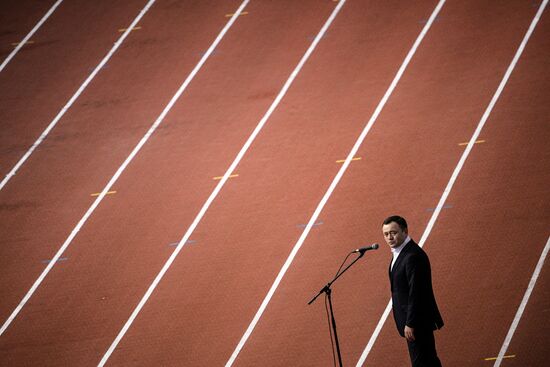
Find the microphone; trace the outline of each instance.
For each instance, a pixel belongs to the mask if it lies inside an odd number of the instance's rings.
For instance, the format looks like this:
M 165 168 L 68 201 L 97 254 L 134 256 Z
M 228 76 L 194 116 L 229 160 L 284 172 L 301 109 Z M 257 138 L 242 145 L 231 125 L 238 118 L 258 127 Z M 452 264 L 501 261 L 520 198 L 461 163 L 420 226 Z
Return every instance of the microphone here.
M 376 250 L 379 248 L 379 244 L 376 243 L 370 246 L 359 248 L 351 252 L 354 253 L 359 253 L 362 255 L 367 251 L 372 250 Z

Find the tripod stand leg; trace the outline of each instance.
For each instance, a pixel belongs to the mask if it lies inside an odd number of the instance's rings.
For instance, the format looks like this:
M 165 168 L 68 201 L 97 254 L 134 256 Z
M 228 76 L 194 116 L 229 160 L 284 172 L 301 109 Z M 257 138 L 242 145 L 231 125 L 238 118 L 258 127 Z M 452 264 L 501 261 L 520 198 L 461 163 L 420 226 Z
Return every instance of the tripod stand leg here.
M 336 328 L 336 324 L 333 309 L 331 295 L 331 289 L 327 288 L 325 292 L 326 292 L 328 299 L 331 318 L 331 323 L 334 335 L 334 338 L 336 346 L 337 353 L 339 364 L 340 367 L 343 367 L 339 343 Z

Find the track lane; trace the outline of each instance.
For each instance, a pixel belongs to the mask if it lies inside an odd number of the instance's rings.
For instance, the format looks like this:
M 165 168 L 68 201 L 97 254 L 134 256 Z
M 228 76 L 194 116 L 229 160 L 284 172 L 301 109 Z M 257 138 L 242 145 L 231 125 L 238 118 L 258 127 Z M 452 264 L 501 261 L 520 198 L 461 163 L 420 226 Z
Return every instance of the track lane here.
M 476 4 L 453 4 L 442 13 L 440 22 L 428 36 L 426 47 L 422 49 L 390 103 L 389 107 L 375 127 L 360 156 L 369 157 L 361 164 L 355 164 L 321 216 L 325 223 L 318 231 L 313 231 L 302 252 L 295 260 L 295 271 L 290 271 L 278 296 L 274 298 L 258 328 L 258 333 L 243 350 L 241 365 L 265 364 L 267 360 L 300 364 L 315 363 L 310 359 L 324 354 L 326 364 L 331 362 L 323 305 L 318 304 L 316 313 L 306 306 L 307 300 L 332 276 L 345 252 L 380 237 L 380 220 L 392 212 L 400 212 L 410 219 L 417 241 L 435 205 L 447 180 L 463 149 L 457 144 L 470 136 L 520 41 L 503 49 L 500 38 L 505 34 L 521 39 L 525 28 L 517 35 L 514 30 L 529 23 L 532 9 L 528 8 L 522 13 L 514 11 L 506 20 L 486 19 L 487 25 L 478 29 L 478 19 L 470 19 L 471 24 L 459 17 L 446 23 L 446 19 L 460 8 L 459 14 L 475 14 Z M 387 302 L 387 267 L 389 255 L 370 254 L 368 270 L 346 274 L 345 285 L 336 285 L 335 302 L 341 344 L 347 346 L 348 361 L 357 359 Z M 471 35 L 484 40 L 482 48 L 486 53 L 482 59 L 471 49 L 457 47 L 452 55 L 441 53 L 440 47 L 451 47 L 438 40 L 455 34 L 455 42 L 462 42 L 461 37 L 468 39 L 468 35 L 452 29 L 469 29 Z M 367 360 L 367 364 L 400 365 L 406 362 L 406 349 L 399 342 L 392 324 L 388 324 L 389 333 L 396 341 L 391 349 L 383 347 L 379 360 Z M 471 93 L 481 78 L 484 82 L 483 97 Z M 493 59 L 493 56 L 508 53 L 508 60 Z M 477 9 L 489 16 L 494 8 Z M 403 355 L 393 352 L 388 356 L 388 349 L 395 351 L 403 350 Z M 313 280 L 321 268 L 324 275 Z M 495 16 L 501 16 L 505 11 L 501 8 Z M 457 97 L 456 89 L 466 90 Z M 324 339 L 315 338 L 314 335 L 325 335 Z M 365 306 L 365 294 L 370 298 Z M 493 29 L 497 23 L 501 26 L 498 30 Z M 388 206 L 394 202 L 402 206 Z M 463 109 L 459 114 L 448 114 Z M 386 345 L 387 339 L 377 344 Z M 349 240 L 347 248 L 343 242 Z M 455 74 L 447 73 L 450 68 Z M 287 356 L 290 350 L 293 358 Z M 401 177 L 398 183 L 395 177 Z
M 515 365 L 543 366 L 546 362 L 548 357 L 547 349 L 538 343 L 537 335 L 544 335 L 548 328 L 549 324 L 546 319 L 540 320 L 538 324 L 533 324 L 533 321 L 536 317 L 549 311 L 548 296 L 548 275 L 544 271 L 544 266 L 547 264 L 548 254 L 550 250 L 550 237 L 549 237 L 536 265 L 522 300 L 519 306 L 500 350 L 496 358 L 487 358 L 484 360 L 495 360 L 494 367 L 499 367 L 508 359 L 512 359 L 516 361 Z M 529 336 L 529 348 L 523 350 L 517 354 L 510 353 L 510 347 L 518 349 L 517 344 L 521 345 L 525 340 Z M 525 323 L 524 316 L 526 310 L 529 310 L 528 315 L 527 325 L 522 326 L 519 341 L 512 344 L 520 323 Z M 536 296 L 532 295 L 537 288 Z M 546 274 L 546 280 L 543 278 Z
M 168 244 L 177 240 L 181 234 L 182 222 L 189 223 L 196 208 L 216 183 L 211 179 L 225 169 L 246 136 L 271 103 L 273 87 L 280 88 L 290 71 L 310 43 L 309 35 L 317 31 L 334 6 L 330 3 L 314 8 L 311 3 L 301 2 L 292 5 L 260 4 L 256 11 L 262 16 L 242 18 L 243 29 L 222 45 L 217 60 L 206 67 L 205 73 L 174 110 L 171 120 L 144 148 L 144 158 L 139 158 L 129 168 L 129 175 L 121 177 L 120 186 L 129 190 L 118 190 L 115 200 L 106 200 L 79 235 L 75 244 L 67 252 L 67 256 L 76 261 L 64 263 L 64 268 L 56 267 L 21 315 L 20 328 L 17 320 L 6 336 L 6 345 L 13 347 L 16 340 L 24 340 L 23 344 L 35 346 L 31 354 L 23 346 L 13 350 L 11 357 L 15 360 L 33 360 L 46 354 L 48 362 L 61 358 L 67 363 L 99 360 L 96 346 L 104 352 L 121 325 L 135 305 L 145 286 L 173 250 Z M 52 344 L 36 347 L 38 330 L 52 334 Z M 81 354 L 65 354 L 65 347 L 72 348 L 75 342 L 80 344 L 78 350 L 87 350 Z M 51 307 L 48 319 L 41 318 L 33 310 Z M 54 308 L 58 300 L 68 306 L 60 310 Z M 242 68 L 243 59 L 258 67 Z M 102 302 L 109 305 L 107 310 L 97 308 Z M 67 284 L 78 284 L 78 288 L 62 288 Z M 309 11 L 308 19 L 304 22 L 303 11 Z M 93 315 L 82 321 L 81 314 Z M 89 329 L 85 326 L 98 325 Z
M 12 43 L 21 42 L 25 37 L 58 0 L 41 1 L 41 2 L 21 0 L 23 1 L 11 0 L 13 1 L 4 1 L 0 3 L 0 64 L 3 64 L 8 56 L 14 51 L 15 47 Z M 10 63 L 8 61 L 4 68 Z
M 522 155 L 522 161 L 525 166 L 518 172 L 521 182 L 528 180 L 529 184 L 526 188 L 518 185 L 518 191 L 527 191 L 521 194 L 530 197 L 531 208 L 525 217 L 536 222 L 536 226 L 527 225 L 529 229 L 521 231 L 524 235 L 515 243 L 516 251 L 515 256 L 523 257 L 525 252 L 530 252 L 529 265 L 514 267 L 517 272 L 521 272 L 523 282 L 526 274 L 534 271 L 533 258 L 544 244 L 536 242 L 541 239 L 550 217 L 550 207 L 548 203 L 549 191 L 546 183 L 550 178 L 548 174 L 550 167 L 550 152 L 543 141 L 550 138 L 547 127 L 547 117 L 550 113 L 550 103 L 547 91 L 550 87 L 550 75 L 546 70 L 550 60 L 550 17 L 546 9 L 533 36 L 524 58 L 510 84 L 513 91 L 506 102 L 505 117 L 516 124 L 527 125 L 519 131 L 510 125 L 510 131 L 522 137 L 510 147 Z M 548 257 L 546 259 L 532 293 L 505 355 L 515 355 L 514 359 L 503 359 L 501 366 L 544 366 L 550 358 L 549 350 L 540 335 L 546 335 L 550 329 L 548 314 L 550 310 L 550 283 Z M 514 290 L 514 294 L 525 291 L 526 283 L 513 282 L 519 286 Z M 511 310 L 507 308 L 507 315 L 503 322 L 511 324 L 510 314 Z M 540 181 L 531 176 L 543 175 Z M 506 306 L 518 307 L 519 303 Z M 533 231 L 541 231 L 534 237 Z
M 16 61 L 0 74 L 0 85 L 10 87 L 0 88 L 0 102 L 4 106 L 0 111 L 2 126 L 0 132 L 0 173 L 4 189 L 4 178 L 32 145 L 79 87 L 120 36 L 118 29 L 128 25 L 146 2 L 105 1 L 93 2 L 71 2 L 59 7 L 33 38 L 34 43 L 27 46 L 18 54 Z
M 3 60 L 0 64 L 0 71 L 1 73 L 21 49 L 29 44 L 35 43 L 31 39 L 34 35 L 49 18 L 61 4 L 63 0 L 57 0 L 52 5 L 38 21 L 29 31 L 25 36 L 20 38 L 17 42 L 12 42 L 11 44 L 13 48 Z M 0 34 L 5 34 L 7 33 L 14 37 L 17 35 L 11 33 L 20 33 L 12 30 L 4 31 L 0 30 Z M 9 19 L 19 27 L 28 25 L 26 24 L 21 25 L 16 19 L 16 17 Z M 32 20 L 35 16 L 30 16 L 27 13 L 25 19 Z M 0 10 L 0 14 L 9 13 L 5 10 Z M 33 8 L 34 12 L 39 11 L 41 9 Z M 3 24 L 2 19 L 0 19 L 0 24 Z M 4 55 L 2 51 L 0 51 L 0 55 Z M 11 12 L 13 9 L 10 9 L 10 14 Z
M 550 276 L 547 256 L 533 291 L 525 309 L 522 317 L 510 343 L 504 355 L 505 357 L 514 356 L 513 358 L 503 358 L 501 366 L 544 366 L 547 362 L 550 355 L 546 344 L 540 335 L 546 335 L 550 328 L 550 324 L 548 321 L 548 314 L 550 311 Z

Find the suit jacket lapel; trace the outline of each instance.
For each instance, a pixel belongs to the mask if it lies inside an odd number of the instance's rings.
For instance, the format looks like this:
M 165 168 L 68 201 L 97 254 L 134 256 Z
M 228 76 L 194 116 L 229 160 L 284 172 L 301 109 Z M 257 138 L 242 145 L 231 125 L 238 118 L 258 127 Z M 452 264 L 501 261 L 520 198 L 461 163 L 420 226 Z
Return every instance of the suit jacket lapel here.
M 399 267 L 407 251 L 411 248 L 414 241 L 411 239 L 405 246 L 401 251 L 395 262 L 394 266 L 393 264 L 393 269 L 391 268 L 391 264 L 390 262 L 390 266 L 391 272 L 390 270 L 390 275 Z
M 392 267 L 391 265 L 393 261 L 393 254 L 392 257 L 391 257 L 388 269 L 388 271 L 390 282 L 390 288 L 392 292 L 393 290 L 393 282 L 392 271 Z

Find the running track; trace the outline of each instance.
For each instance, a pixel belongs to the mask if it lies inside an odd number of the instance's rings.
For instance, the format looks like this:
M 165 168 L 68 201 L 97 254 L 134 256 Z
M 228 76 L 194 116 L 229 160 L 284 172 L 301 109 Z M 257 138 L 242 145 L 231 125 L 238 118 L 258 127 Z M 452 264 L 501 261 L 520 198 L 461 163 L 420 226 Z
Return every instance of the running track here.
M 545 366 L 550 354 L 545 336 L 550 332 L 550 273 L 545 262 L 502 361 L 484 360 L 497 357 L 549 238 L 550 198 L 549 101 L 550 23 L 546 8 L 477 139 L 471 139 L 542 2 L 538 1 L 445 1 L 433 22 L 429 22 L 438 1 L 249 1 L 240 16 L 229 16 L 241 6 L 241 1 L 156 1 L 105 65 L 0 193 L 0 318 L 6 329 L 0 336 L 0 366 L 25 366 L 149 365 L 206 366 L 331 366 L 332 358 L 323 299 L 307 307 L 307 301 L 331 278 L 347 251 L 381 239 L 379 222 L 389 214 L 400 213 L 409 219 L 413 239 L 419 240 L 430 227 L 424 246 L 431 259 L 435 290 L 447 325 L 437 333 L 438 349 L 445 366 Z M 148 2 L 147 1 L 64 1 L 0 73 L 0 166 L 3 177 L 10 171 L 95 68 Z M 380 251 L 370 252 L 334 286 L 333 298 L 345 366 L 357 364 L 387 305 L 389 294 L 387 278 L 388 252 L 384 245 Z M 0 3 L 0 55 L 4 59 L 54 3 L 24 0 Z M 391 314 L 367 353 L 365 366 L 407 366 L 406 346 L 396 333 Z M 422 30 L 428 30 L 395 86 L 351 162 L 348 156 Z M 90 196 L 103 190 L 164 109 L 168 113 L 114 183 L 110 195 Z M 12 321 L 6 322 L 75 228 L 80 229 Z M 435 209 L 466 148 L 471 149 L 445 202 Z M 170 109 L 166 106 L 200 61 L 205 62 Z M 179 252 L 148 298 L 144 295 L 174 251 Z M 346 170 L 320 212 L 316 210 L 343 164 Z M 250 145 L 232 173 L 228 169 L 250 137 Z M 214 49 L 208 49 L 228 22 L 233 22 Z M 216 188 L 218 192 L 202 216 L 198 213 Z M 278 274 L 283 276 L 272 296 L 266 297 Z M 262 119 L 268 118 L 257 135 L 251 135 Z M 100 203 L 78 228 L 94 202 Z M 301 68 L 296 68 L 308 50 L 312 51 Z M 135 314 L 140 299 L 146 302 Z

